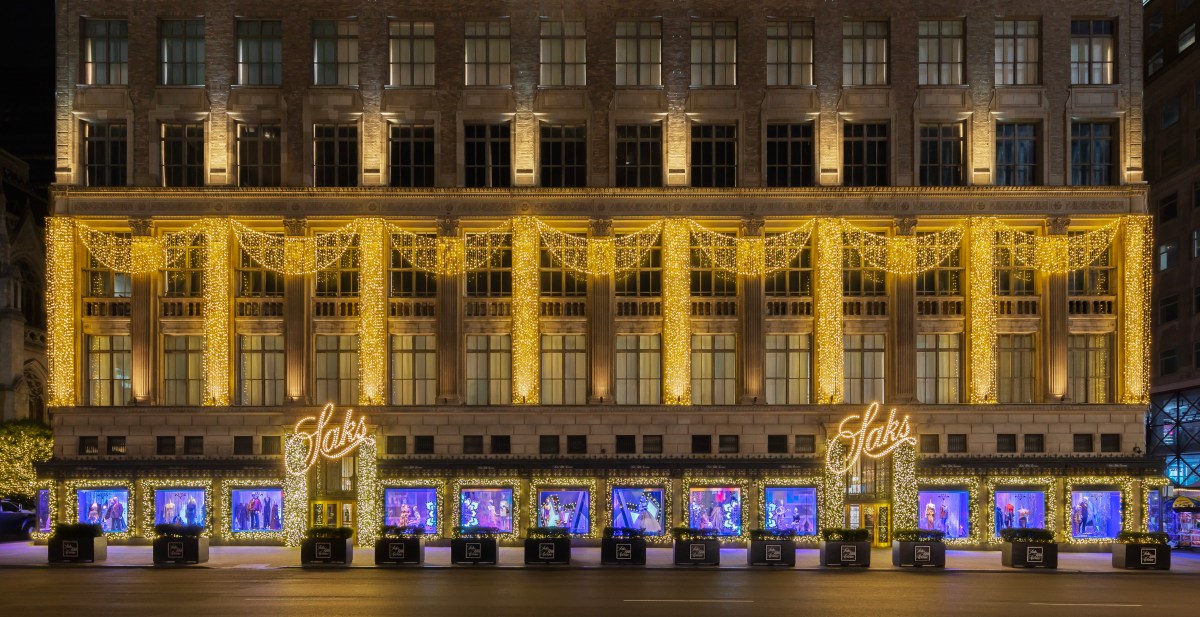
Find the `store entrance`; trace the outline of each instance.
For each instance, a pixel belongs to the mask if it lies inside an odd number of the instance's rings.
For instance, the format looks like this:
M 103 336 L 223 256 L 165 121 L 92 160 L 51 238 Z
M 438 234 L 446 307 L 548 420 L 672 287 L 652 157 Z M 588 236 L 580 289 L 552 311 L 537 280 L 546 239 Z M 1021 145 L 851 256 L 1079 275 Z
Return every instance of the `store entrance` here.
M 846 527 L 854 529 L 863 528 L 869 532 L 869 541 L 876 547 L 889 547 L 892 541 L 891 534 L 892 529 L 891 510 L 890 503 L 882 502 L 874 503 L 854 503 L 845 505 L 846 521 Z
M 309 511 L 310 517 L 309 523 L 311 527 L 327 526 L 334 527 L 346 527 L 355 528 L 355 501 L 313 500 L 310 505 Z

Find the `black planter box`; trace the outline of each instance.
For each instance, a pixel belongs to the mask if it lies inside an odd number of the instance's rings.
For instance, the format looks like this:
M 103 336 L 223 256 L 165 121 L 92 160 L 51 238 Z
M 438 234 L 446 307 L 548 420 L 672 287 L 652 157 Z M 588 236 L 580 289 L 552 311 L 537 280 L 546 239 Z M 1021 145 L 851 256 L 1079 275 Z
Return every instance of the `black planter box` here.
M 1058 561 L 1058 545 L 1054 543 L 1045 544 L 1039 543 L 1005 542 L 1002 545 L 1002 565 L 1010 567 L 1057 569 Z
M 498 544 L 496 538 L 453 538 L 451 542 L 451 563 L 458 565 L 465 564 L 469 565 L 496 564 L 498 560 Z
M 88 536 L 62 536 L 54 535 L 48 541 L 48 559 L 50 563 L 91 563 L 107 561 L 107 538 L 103 536 L 96 537 Z
M 203 563 L 209 561 L 209 537 L 158 537 L 153 542 L 153 563 L 157 565 L 183 565 Z
M 796 563 L 796 545 L 794 540 L 790 539 L 773 539 L 751 540 L 747 555 L 747 564 L 754 566 L 773 566 L 794 567 Z
M 571 540 L 568 536 L 564 538 L 544 538 L 540 539 L 526 538 L 524 546 L 524 562 L 528 565 L 566 565 L 570 563 L 571 553 Z
M 303 566 L 350 566 L 353 561 L 353 539 L 314 539 L 310 538 L 303 541 L 301 548 L 301 562 Z
M 1161 544 L 1120 543 L 1114 542 L 1111 547 L 1112 553 L 1112 564 L 1113 568 L 1128 569 L 1170 570 L 1171 562 L 1171 550 L 1169 546 Z
M 906 566 L 921 567 L 931 567 L 944 568 L 946 564 L 945 559 L 946 546 L 944 542 L 931 541 L 911 542 L 898 541 L 893 543 L 892 550 L 892 565 L 898 567 Z
M 647 543 L 645 538 L 639 537 L 635 538 L 602 538 L 601 553 L 601 565 L 646 565 Z
M 718 566 L 720 562 L 720 542 L 716 539 L 696 539 L 694 540 L 675 540 L 673 545 L 674 565 L 711 566 Z
M 375 565 L 420 565 L 424 563 L 425 547 L 425 537 L 413 537 L 391 538 L 382 538 L 377 540 L 375 544 Z
M 857 542 L 827 541 L 821 540 L 819 546 L 822 566 L 831 567 L 870 567 L 871 547 L 870 542 L 866 541 Z

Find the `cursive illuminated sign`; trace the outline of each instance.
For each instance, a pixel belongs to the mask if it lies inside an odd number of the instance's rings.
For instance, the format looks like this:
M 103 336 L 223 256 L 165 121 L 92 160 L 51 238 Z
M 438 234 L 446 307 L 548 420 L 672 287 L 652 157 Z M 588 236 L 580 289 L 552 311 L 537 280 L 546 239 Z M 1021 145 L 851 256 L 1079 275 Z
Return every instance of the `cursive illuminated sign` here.
M 828 468 L 834 473 L 843 473 L 853 468 L 864 455 L 871 458 L 877 458 L 886 456 L 905 443 L 914 445 L 918 442 L 912 435 L 912 429 L 907 415 L 900 420 L 896 420 L 896 410 L 892 408 L 885 422 L 881 420 L 879 402 L 873 402 L 862 415 L 854 414 L 846 417 L 839 423 L 837 435 L 831 441 L 845 442 L 847 446 L 846 454 L 841 461 L 828 461 Z M 882 421 L 879 425 L 872 427 L 878 419 Z
M 336 460 L 349 454 L 370 439 L 364 417 L 354 418 L 353 410 L 346 410 L 344 419 L 340 425 L 333 422 L 334 406 L 330 402 L 324 407 L 319 415 L 306 417 L 297 422 L 290 440 L 298 440 L 304 448 L 305 453 L 302 465 L 296 467 L 288 456 L 284 458 L 288 472 L 294 475 L 303 475 L 321 459 Z

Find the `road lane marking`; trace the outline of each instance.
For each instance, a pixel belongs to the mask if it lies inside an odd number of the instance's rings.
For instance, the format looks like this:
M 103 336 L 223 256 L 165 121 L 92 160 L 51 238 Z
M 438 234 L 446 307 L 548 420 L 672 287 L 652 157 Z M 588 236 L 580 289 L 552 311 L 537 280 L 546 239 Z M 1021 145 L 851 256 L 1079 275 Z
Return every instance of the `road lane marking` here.
M 753 603 L 755 600 L 733 599 L 625 599 L 624 602 L 657 603 Z
M 1030 605 L 1041 606 L 1065 606 L 1088 607 L 1119 607 L 1123 608 L 1130 607 L 1141 607 L 1144 605 L 1138 604 L 1102 603 L 1061 603 L 1039 602 L 1031 602 Z

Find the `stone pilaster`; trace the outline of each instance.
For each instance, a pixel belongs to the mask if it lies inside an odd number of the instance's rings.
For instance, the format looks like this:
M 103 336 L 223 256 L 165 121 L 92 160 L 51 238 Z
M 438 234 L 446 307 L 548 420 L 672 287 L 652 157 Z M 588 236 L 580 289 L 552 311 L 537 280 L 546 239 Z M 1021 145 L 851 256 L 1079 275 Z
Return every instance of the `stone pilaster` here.
M 294 404 L 308 404 L 307 359 L 309 355 L 310 334 L 311 329 L 310 296 L 308 288 L 309 276 L 301 274 L 288 274 L 284 276 L 285 294 L 285 334 L 286 390 L 288 402 Z M 306 222 L 302 219 L 285 219 L 283 223 L 287 237 L 303 237 L 306 233 Z
M 741 350 L 739 359 L 742 378 L 740 398 L 740 404 L 753 404 L 764 402 L 764 363 L 765 359 L 764 336 L 764 293 L 763 276 L 759 268 L 753 268 L 754 272 L 739 274 L 738 281 L 740 293 L 738 344 Z M 762 241 L 764 221 L 758 218 L 747 218 L 742 221 L 742 237 Z M 757 250 L 751 258 L 762 264 L 764 258 L 761 250 Z M 762 247 L 760 241 L 747 246 Z M 743 243 L 738 250 L 746 250 L 747 245 Z M 745 261 L 739 256 L 739 265 Z
M 1053 273 L 1044 275 L 1045 285 L 1045 294 L 1043 302 L 1045 353 L 1045 402 L 1065 402 L 1067 394 L 1067 371 L 1069 334 L 1068 313 L 1067 273 Z M 1056 217 L 1048 220 L 1048 233 L 1052 235 L 1067 235 L 1070 220 L 1066 217 Z
M 895 305 L 893 311 L 894 342 L 892 363 L 894 367 L 893 392 L 889 393 L 892 401 L 898 404 L 911 404 L 916 402 L 915 390 L 916 386 L 915 327 L 915 276 L 909 275 L 893 275 L 895 294 Z M 906 217 L 895 220 L 897 236 L 912 236 L 917 222 L 915 218 Z
M 155 347 L 157 323 L 155 310 L 156 304 L 156 271 L 135 273 L 131 275 L 130 337 L 132 366 L 131 375 L 131 403 L 150 405 L 155 403 Z M 149 239 L 153 235 L 152 222 L 147 218 L 136 218 L 129 221 L 134 242 L 139 238 Z
M 461 316 L 464 277 L 458 272 L 444 272 L 438 273 L 436 303 L 436 331 L 438 374 L 438 404 L 459 405 L 463 402 L 462 392 L 464 369 L 464 334 Z M 458 219 L 439 219 L 439 242 L 445 245 L 461 245 L 463 238 L 461 227 Z
M 589 269 L 593 271 L 588 280 L 588 350 L 591 375 L 589 402 L 605 404 L 615 403 L 615 367 L 614 278 L 611 270 L 597 267 L 589 254 Z M 590 226 L 590 236 L 592 240 L 613 240 L 612 219 L 592 219 Z

